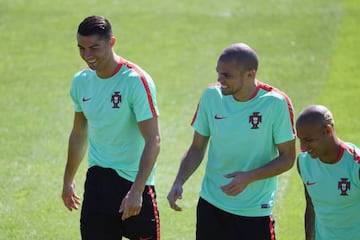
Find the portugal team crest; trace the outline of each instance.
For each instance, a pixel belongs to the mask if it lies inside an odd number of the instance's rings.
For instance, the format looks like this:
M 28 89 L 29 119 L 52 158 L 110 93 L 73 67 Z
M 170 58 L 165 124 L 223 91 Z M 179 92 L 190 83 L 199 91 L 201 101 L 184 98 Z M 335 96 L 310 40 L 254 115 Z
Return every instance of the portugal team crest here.
M 253 114 L 249 116 L 249 123 L 253 124 L 252 125 L 251 129 L 256 129 L 260 128 L 258 126 L 262 121 L 262 116 L 258 114 L 260 113 L 258 112 L 253 112 Z
M 121 97 L 120 92 L 114 92 L 114 93 L 111 98 L 111 102 L 113 103 L 113 107 L 111 108 L 119 108 L 119 104 L 121 101 Z
M 348 178 L 341 178 L 341 181 L 338 182 L 338 188 L 341 192 L 341 194 L 339 195 L 344 196 L 348 196 L 347 191 L 350 190 L 350 181 L 349 183 Z

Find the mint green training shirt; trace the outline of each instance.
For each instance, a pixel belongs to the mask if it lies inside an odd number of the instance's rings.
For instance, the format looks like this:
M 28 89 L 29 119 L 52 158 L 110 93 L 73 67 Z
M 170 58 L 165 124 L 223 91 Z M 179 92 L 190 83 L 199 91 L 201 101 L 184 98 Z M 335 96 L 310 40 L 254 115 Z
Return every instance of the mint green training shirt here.
M 312 158 L 306 151 L 298 155 L 298 164 L 302 180 L 308 192 L 314 207 L 315 215 L 315 240 L 351 240 L 360 239 L 360 176 L 360 149 L 351 143 L 342 143 L 337 163 L 331 164 L 322 163 L 318 158 Z
M 71 87 L 70 93 L 74 106 L 76 112 L 83 112 L 88 122 L 89 136 L 89 147 L 88 151 L 89 167 L 96 166 L 114 169 L 121 176 L 130 181 L 134 181 L 139 168 L 139 164 L 145 143 L 138 126 L 138 122 L 159 116 L 156 98 L 156 89 L 153 80 L 144 70 L 132 63 L 126 61 L 122 58 L 120 69 L 111 77 L 106 79 L 102 79 L 97 76 L 95 71 L 88 69 L 83 70 L 74 75 Z M 154 168 L 147 181 L 147 185 L 154 185 Z
M 196 132 L 204 136 L 210 136 L 207 165 L 200 193 L 201 197 L 215 206 L 229 213 L 244 216 L 267 216 L 271 214 L 277 187 L 277 176 L 253 182 L 247 186 L 245 190 L 236 196 L 228 196 L 219 188 L 232 180 L 223 176 L 236 171 L 247 171 L 264 166 L 278 156 L 278 151 L 276 145 L 293 140 L 295 136 L 295 131 L 293 127 L 293 110 L 290 100 L 285 94 L 274 88 L 261 82 L 257 82 L 257 91 L 251 99 L 245 102 L 236 101 L 231 95 L 225 97 L 221 92 L 219 84 L 210 85 L 202 95 L 192 125 Z

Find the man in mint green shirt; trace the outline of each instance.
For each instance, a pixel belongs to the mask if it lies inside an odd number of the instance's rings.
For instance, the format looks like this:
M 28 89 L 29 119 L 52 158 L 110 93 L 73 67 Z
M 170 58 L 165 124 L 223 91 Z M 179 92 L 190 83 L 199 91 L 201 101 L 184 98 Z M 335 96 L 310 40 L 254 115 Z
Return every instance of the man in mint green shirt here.
M 293 165 L 295 157 L 295 131 L 293 125 L 293 109 L 290 99 L 282 92 L 256 79 L 258 60 L 256 52 L 246 44 L 236 43 L 224 49 L 217 62 L 218 82 L 207 87 L 202 95 L 192 123 L 195 131 L 192 144 L 182 160 L 179 170 L 171 190 L 168 195 L 169 205 L 175 210 L 182 210 L 175 201 L 182 197 L 183 185 L 200 164 L 204 156 L 209 141 L 208 158 L 197 209 L 197 225 L 196 240 L 221 239 L 259 239 L 266 240 L 275 239 L 274 222 L 271 215 L 277 188 L 277 175 L 290 169 Z
M 85 183 L 84 196 L 82 203 L 80 225 L 82 240 L 112 239 L 117 240 L 124 236 L 130 239 L 160 239 L 160 227 L 154 182 L 155 164 L 160 148 L 160 134 L 158 120 L 159 113 L 156 100 L 156 89 L 152 78 L 141 68 L 116 54 L 113 48 L 116 41 L 113 35 L 111 26 L 108 20 L 100 16 L 88 16 L 79 25 L 77 35 L 77 43 L 81 58 L 87 63 L 88 68 L 76 73 L 71 84 L 70 94 L 74 105 L 75 113 L 73 127 L 70 135 L 69 142 L 67 163 L 65 168 L 62 198 L 65 205 L 70 211 L 78 208 L 80 204 L 80 197 L 75 193 L 74 177 L 88 146 L 88 169 Z
M 301 144 L 301 149 L 303 152 L 298 155 L 298 169 L 304 185 L 306 202 L 305 219 L 305 230 L 306 240 L 351 240 L 360 239 L 360 233 L 359 229 L 360 223 L 360 149 L 352 143 L 345 142 L 338 138 L 335 132 L 334 125 L 334 120 L 331 113 L 325 106 L 319 105 L 312 105 L 305 108 L 300 114 L 296 123 L 297 134 Z

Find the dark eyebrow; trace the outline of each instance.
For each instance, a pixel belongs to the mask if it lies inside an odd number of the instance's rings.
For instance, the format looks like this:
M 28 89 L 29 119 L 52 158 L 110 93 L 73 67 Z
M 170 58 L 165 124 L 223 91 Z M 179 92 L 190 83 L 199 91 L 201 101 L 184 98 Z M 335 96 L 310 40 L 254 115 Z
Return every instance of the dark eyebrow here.
M 97 43 L 95 44 L 94 44 L 88 47 L 91 48 L 97 47 L 100 45 Z M 79 44 L 76 45 L 80 48 L 86 48 L 84 47 Z

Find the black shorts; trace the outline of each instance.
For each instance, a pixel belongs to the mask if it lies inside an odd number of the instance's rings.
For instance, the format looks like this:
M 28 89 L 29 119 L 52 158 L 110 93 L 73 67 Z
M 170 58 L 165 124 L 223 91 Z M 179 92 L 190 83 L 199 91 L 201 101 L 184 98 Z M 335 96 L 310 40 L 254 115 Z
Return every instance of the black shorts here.
M 236 215 L 229 213 L 217 208 L 200 197 L 197 207 L 197 214 L 196 237 L 197 240 L 216 240 L 220 239 L 233 240 L 275 240 L 274 221 L 271 216 L 257 217 L 248 217 Z
M 84 197 L 82 205 L 80 224 L 82 240 L 110 240 L 114 239 L 119 240 L 123 236 L 129 239 L 160 239 L 160 228 L 159 215 L 156 200 L 156 194 L 154 186 L 146 186 L 143 193 L 143 201 L 141 210 L 139 215 L 129 218 L 124 221 L 121 220 L 122 214 L 118 212 L 123 199 L 133 183 L 121 177 L 112 169 L 94 166 L 88 169 L 85 185 Z

